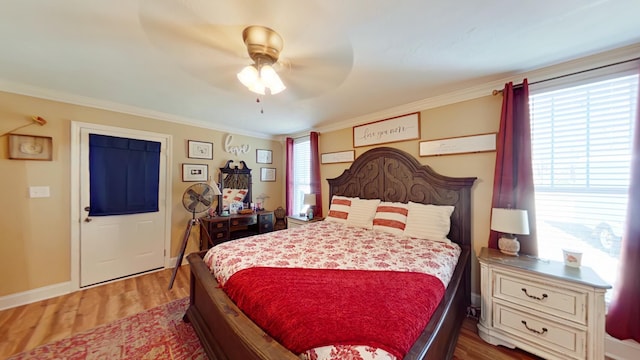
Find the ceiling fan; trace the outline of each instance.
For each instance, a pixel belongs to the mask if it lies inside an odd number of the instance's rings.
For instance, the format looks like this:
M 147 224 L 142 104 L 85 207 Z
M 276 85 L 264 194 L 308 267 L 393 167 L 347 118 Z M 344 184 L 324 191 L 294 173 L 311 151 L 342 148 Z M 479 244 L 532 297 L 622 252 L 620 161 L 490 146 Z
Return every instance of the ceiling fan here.
M 353 65 L 353 50 L 349 39 L 337 29 L 326 24 L 331 22 L 328 14 L 323 18 L 323 11 L 305 2 L 286 0 L 276 0 L 268 3 L 258 0 L 216 1 L 180 0 L 146 0 L 141 3 L 139 13 L 140 23 L 147 37 L 154 46 L 182 70 L 218 89 L 236 94 L 246 94 L 247 87 L 257 93 L 267 92 L 275 94 L 287 88 L 277 99 L 296 100 L 318 96 L 339 86 L 348 77 Z M 250 79 L 280 79 L 263 89 Z M 285 13 L 301 15 L 291 16 L 281 16 Z
M 264 95 L 267 88 L 271 94 L 277 94 L 286 89 L 286 87 L 274 69 L 273 66 L 278 60 L 281 51 L 283 47 L 283 41 L 281 36 L 272 29 L 264 26 L 252 25 L 243 30 L 242 36 L 250 57 L 255 62 L 243 68 L 237 75 L 239 81 L 251 91 L 258 94 Z

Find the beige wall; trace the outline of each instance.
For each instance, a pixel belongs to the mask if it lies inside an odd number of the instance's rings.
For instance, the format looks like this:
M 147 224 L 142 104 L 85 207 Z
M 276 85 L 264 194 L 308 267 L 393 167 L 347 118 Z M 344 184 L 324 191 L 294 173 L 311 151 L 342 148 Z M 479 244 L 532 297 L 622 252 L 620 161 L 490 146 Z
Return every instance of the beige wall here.
M 419 141 L 498 132 L 502 97 L 498 96 L 487 96 L 476 99 L 427 110 L 421 112 L 421 139 L 382 145 L 401 149 L 416 157 L 423 164 L 428 164 L 436 171 L 444 175 L 458 177 L 478 177 L 472 189 L 472 239 L 474 252 L 478 253 L 481 248 L 486 245 L 488 240 L 492 190 L 495 164 L 495 152 L 427 157 L 419 157 Z M 320 134 L 319 153 L 341 151 L 353 149 L 352 128 Z M 321 164 L 322 179 L 338 177 L 351 164 Z M 479 270 L 475 256 L 472 262 L 472 292 L 479 294 Z M 323 209 L 326 216 L 328 208 L 328 182 L 323 180 L 322 188 L 323 194 Z M 355 149 L 356 157 L 372 147 L 360 147 Z
M 70 210 L 70 121 L 77 121 L 170 134 L 173 138 L 173 164 L 168 165 L 172 175 L 172 211 L 171 255 L 176 256 L 189 215 L 181 205 L 182 193 L 190 183 L 181 182 L 180 164 L 195 161 L 186 157 L 186 139 L 214 142 L 214 160 L 201 162 L 209 164 L 210 174 L 217 177 L 217 169 L 230 159 L 245 160 L 254 171 L 254 197 L 261 193 L 267 193 L 266 208 L 271 209 L 284 205 L 284 148 L 281 142 L 233 134 L 233 145 L 250 144 L 250 152 L 236 158 L 224 151 L 224 140 L 227 133 L 136 116 L 0 92 L 0 133 L 30 122 L 31 115 L 40 115 L 49 122 L 46 126 L 31 125 L 16 132 L 53 137 L 53 161 L 8 160 L 8 136 L 0 137 L 0 272 L 7 275 L 0 282 L 0 296 L 18 293 L 70 280 Z M 465 177 L 474 176 L 478 178 L 472 190 L 472 239 L 475 252 L 487 244 L 495 152 L 427 157 L 418 157 L 419 140 L 384 145 L 402 149 L 444 175 Z M 481 98 L 427 110 L 421 112 L 421 140 L 426 140 L 498 132 L 501 97 L 487 96 Z M 320 137 L 320 153 L 353 149 L 351 127 L 337 131 L 322 133 Z M 255 163 L 255 152 L 257 148 L 273 150 L 273 164 L 268 166 L 277 168 L 277 182 L 259 182 L 260 168 L 268 165 Z M 321 164 L 322 179 L 338 177 L 350 164 Z M 32 199 L 28 198 L 28 186 L 50 185 L 52 197 Z M 473 260 L 473 293 L 479 293 L 479 272 Z M 323 180 L 323 209 L 328 210 L 328 184 Z M 196 250 L 198 232 L 193 232 L 187 252 Z M 357 156 L 372 147 L 355 148 Z
M 0 296 L 8 295 L 70 281 L 71 192 L 70 185 L 70 123 L 75 121 L 148 131 L 172 135 L 173 147 L 172 151 L 173 163 L 167 165 L 172 177 L 171 239 L 172 243 L 170 253 L 176 257 L 190 214 L 183 208 L 181 200 L 183 192 L 191 183 L 181 182 L 181 164 L 185 162 L 209 164 L 209 174 L 218 177 L 218 169 L 229 159 L 244 160 L 253 171 L 253 183 L 254 197 L 263 192 L 271 197 L 264 202 L 268 210 L 284 204 L 284 181 L 283 146 L 280 142 L 233 134 L 233 145 L 250 144 L 250 152 L 237 157 L 224 151 L 224 140 L 227 133 L 147 118 L 7 93 L 0 92 L 0 134 L 30 122 L 31 115 L 39 115 L 48 121 L 46 126 L 33 125 L 20 129 L 15 133 L 48 136 L 53 137 L 53 161 L 8 160 L 8 136 L 0 137 L 0 275 Z M 203 161 L 186 158 L 187 139 L 214 142 L 214 160 Z M 257 149 L 273 149 L 273 165 L 255 164 L 255 151 Z M 28 186 L 50 186 L 51 197 L 47 198 L 28 198 Z M 260 166 L 276 167 L 277 182 L 260 182 Z M 198 230 L 191 235 L 187 253 L 197 249 Z

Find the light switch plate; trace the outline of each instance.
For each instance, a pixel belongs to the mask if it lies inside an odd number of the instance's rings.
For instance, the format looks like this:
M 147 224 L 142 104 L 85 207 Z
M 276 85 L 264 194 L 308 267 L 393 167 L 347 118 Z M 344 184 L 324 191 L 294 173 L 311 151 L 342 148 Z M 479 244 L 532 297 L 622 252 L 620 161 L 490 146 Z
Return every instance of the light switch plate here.
M 50 190 L 49 186 L 33 186 L 29 187 L 29 192 L 30 198 L 43 198 L 50 197 Z

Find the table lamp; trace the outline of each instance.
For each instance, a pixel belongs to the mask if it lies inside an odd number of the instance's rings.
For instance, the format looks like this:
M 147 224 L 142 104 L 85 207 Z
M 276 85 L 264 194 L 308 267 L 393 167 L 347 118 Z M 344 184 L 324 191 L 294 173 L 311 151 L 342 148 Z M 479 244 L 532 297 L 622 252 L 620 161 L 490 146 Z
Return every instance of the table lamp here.
M 498 239 L 498 247 L 502 253 L 514 256 L 517 256 L 520 249 L 520 244 L 515 234 L 528 235 L 529 233 L 528 215 L 526 210 L 498 208 L 492 208 L 491 224 L 490 229 L 504 234 Z
M 316 204 L 316 194 L 305 194 L 303 204 L 308 207 L 306 213 L 306 215 L 309 220 L 313 219 L 314 209 L 314 208 Z

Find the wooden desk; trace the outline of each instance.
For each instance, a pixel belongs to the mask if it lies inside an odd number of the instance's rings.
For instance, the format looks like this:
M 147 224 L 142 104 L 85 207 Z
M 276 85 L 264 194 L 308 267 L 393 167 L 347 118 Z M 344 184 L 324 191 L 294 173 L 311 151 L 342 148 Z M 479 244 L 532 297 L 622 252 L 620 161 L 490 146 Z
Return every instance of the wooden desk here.
M 205 217 L 200 218 L 200 249 L 205 250 L 209 248 L 208 238 L 206 234 L 208 233 L 214 246 L 227 241 L 273 231 L 273 211 L 260 211 L 244 215 L 240 214 L 227 216 Z M 206 232 L 202 230 L 205 228 Z

